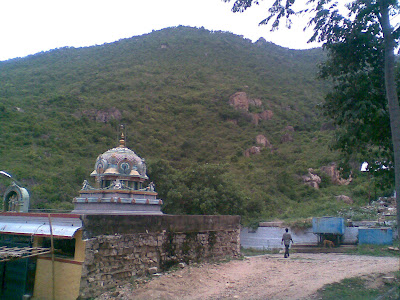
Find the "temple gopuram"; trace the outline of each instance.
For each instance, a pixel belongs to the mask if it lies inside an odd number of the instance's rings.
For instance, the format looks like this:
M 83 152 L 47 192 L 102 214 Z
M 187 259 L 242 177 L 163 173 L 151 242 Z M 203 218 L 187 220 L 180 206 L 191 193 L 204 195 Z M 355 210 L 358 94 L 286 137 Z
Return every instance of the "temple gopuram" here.
M 136 155 L 135 152 L 126 147 L 125 135 L 124 135 L 122 126 L 121 130 L 120 145 L 105 152 L 97 157 L 94 170 L 90 175 L 95 178 L 95 187 L 91 186 L 87 180 L 84 181 L 79 197 L 73 198 L 74 208 L 73 213 L 127 214 L 162 214 L 161 210 L 162 200 L 158 199 L 152 181 L 146 188 L 143 183 L 148 179 L 145 160 Z

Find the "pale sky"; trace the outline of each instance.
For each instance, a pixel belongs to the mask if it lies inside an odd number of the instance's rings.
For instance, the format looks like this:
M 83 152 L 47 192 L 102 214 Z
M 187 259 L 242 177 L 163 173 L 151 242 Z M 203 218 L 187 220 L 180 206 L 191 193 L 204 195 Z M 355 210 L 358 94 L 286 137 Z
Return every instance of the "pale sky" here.
M 299 19 L 290 31 L 282 27 L 279 31 L 271 32 L 268 26 L 258 26 L 258 24 L 267 14 L 265 6 L 255 6 L 243 13 L 235 13 L 231 11 L 232 3 L 225 3 L 219 0 L 83 0 L 0 0 L 0 10 L 2 14 L 0 21 L 0 61 L 67 46 L 74 47 L 81 47 L 95 45 L 99 45 L 169 27 L 182 25 L 196 27 L 203 27 L 209 30 L 218 30 L 231 32 L 249 39 L 254 42 L 261 37 L 278 45 L 294 49 L 305 49 L 321 46 L 318 44 L 307 44 L 307 40 L 311 35 L 311 31 L 304 33 L 303 28 L 307 18 Z

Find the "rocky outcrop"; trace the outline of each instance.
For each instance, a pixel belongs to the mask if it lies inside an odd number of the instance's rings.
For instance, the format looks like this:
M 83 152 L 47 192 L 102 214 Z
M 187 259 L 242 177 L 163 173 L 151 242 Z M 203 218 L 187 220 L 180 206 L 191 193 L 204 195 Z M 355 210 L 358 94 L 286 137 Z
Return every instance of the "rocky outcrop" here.
M 334 163 L 329 164 L 331 165 L 320 167 L 321 171 L 323 172 L 331 178 L 331 182 L 334 184 L 341 185 L 349 185 L 352 180 L 351 174 L 348 179 L 345 179 L 341 178 L 341 174 L 339 170 L 337 169 L 337 165 Z
M 253 155 L 257 155 L 261 153 L 261 147 L 253 146 L 249 148 L 250 149 L 245 150 L 244 155 L 245 157 L 249 157 Z
M 319 189 L 319 186 L 321 182 L 321 178 L 317 175 L 312 173 L 313 171 L 313 169 L 311 168 L 308 169 L 308 174 L 303 176 L 302 177 L 303 183 L 308 185 L 316 189 Z
M 272 147 L 272 145 L 267 138 L 263 135 L 257 135 L 256 138 L 256 142 L 258 145 L 262 145 L 263 147 L 270 148 Z
M 249 105 L 249 100 L 246 93 L 244 92 L 237 92 L 229 97 L 229 104 L 235 108 L 237 110 L 248 111 Z
M 244 151 L 244 156 L 249 157 L 253 155 L 257 155 L 261 153 L 261 149 L 264 148 L 268 148 L 272 149 L 272 145 L 269 140 L 265 136 L 260 134 L 256 136 L 256 144 L 260 146 L 253 146 Z
M 332 163 L 328 166 L 324 166 L 320 168 L 321 172 L 327 175 L 331 179 L 331 183 L 338 185 L 349 185 L 352 180 L 351 176 L 347 179 L 343 179 L 335 163 Z M 314 173 L 316 172 L 312 168 L 308 168 L 308 175 L 301 176 L 304 183 L 318 189 L 321 182 L 321 177 Z M 353 203 L 353 200 L 350 198 L 346 198 L 347 196 L 342 195 L 336 197 L 338 201 L 342 201 L 349 204 Z
M 252 123 L 256 125 L 258 125 L 259 121 L 262 120 L 270 120 L 272 119 L 274 114 L 273 113 L 271 110 L 266 110 L 260 113 L 252 113 Z
M 254 105 L 252 106 L 260 107 L 262 106 L 262 102 L 260 98 L 259 100 L 258 98 L 256 99 L 248 99 L 249 105 Z
M 249 98 L 245 92 L 237 92 L 230 96 L 229 100 L 229 104 L 234 107 L 234 109 L 242 111 L 248 113 L 249 111 L 249 107 L 251 106 L 258 107 L 262 107 L 263 105 L 262 100 L 257 98 L 253 99 Z M 251 120 L 253 124 L 258 125 L 259 121 L 262 120 L 271 120 L 273 117 L 273 111 L 269 110 L 265 110 L 260 113 L 249 113 Z

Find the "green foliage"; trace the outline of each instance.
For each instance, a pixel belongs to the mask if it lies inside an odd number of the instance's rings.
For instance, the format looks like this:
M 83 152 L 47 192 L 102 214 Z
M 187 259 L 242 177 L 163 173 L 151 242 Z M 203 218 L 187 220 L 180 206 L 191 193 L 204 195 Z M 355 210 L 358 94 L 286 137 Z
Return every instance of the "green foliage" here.
M 340 206 L 333 199 L 337 187 L 326 183 L 319 191 L 304 185 L 300 177 L 310 168 L 316 169 L 338 159 L 338 154 L 329 150 L 329 142 L 333 136 L 332 131 L 320 131 L 320 127 L 326 120 L 318 107 L 328 86 L 314 77 L 317 71 L 316 64 L 326 58 L 321 49 L 303 50 L 289 50 L 262 41 L 254 43 L 233 34 L 179 26 L 162 30 L 105 45 L 85 48 L 64 48 L 0 63 L 0 169 L 9 172 L 30 191 L 33 208 L 69 208 L 84 179 L 88 179 L 98 155 L 117 145 L 119 123 L 127 127 L 127 146 L 148 161 L 148 175 L 165 204 L 163 209 L 165 213 L 218 214 L 241 214 L 243 223 L 276 218 L 301 218 L 336 211 Z M 237 91 L 245 91 L 251 99 L 261 99 L 262 107 L 251 107 L 249 112 L 235 110 L 229 103 L 229 97 Z M 263 148 L 260 154 L 249 157 L 242 156 L 245 150 L 256 145 L 255 136 L 264 134 L 272 144 L 272 149 Z M 256 127 L 252 122 L 252 113 L 258 113 L 264 109 L 273 111 L 273 120 L 260 120 Z M 292 142 L 281 143 L 281 138 L 288 124 L 295 129 Z M 354 186 L 339 188 L 351 196 Z M 4 192 L 6 182 L 0 188 Z
M 337 283 L 326 285 L 318 291 L 318 298 L 325 299 L 340 299 L 357 300 L 378 299 L 378 296 L 384 295 L 388 291 L 390 287 L 384 286 L 378 289 L 368 287 L 368 283 L 366 279 L 359 277 L 355 277 L 351 278 L 347 278 Z M 387 299 L 397 299 L 395 298 L 384 298 Z
M 380 256 L 378 257 L 385 256 L 400 257 L 400 255 L 399 251 L 396 251 L 390 250 L 388 246 L 380 245 L 372 245 L 365 244 L 361 245 L 358 245 L 356 249 L 349 249 L 348 252 L 350 254 L 359 255 Z M 394 248 L 399 247 L 399 240 L 395 241 L 394 240 L 393 246 Z
M 174 170 L 164 161 L 160 161 L 153 164 L 149 170 L 149 176 L 154 175 L 154 181 L 161 197 L 165 199 L 163 211 L 167 213 L 190 214 L 242 214 L 245 201 L 247 200 L 240 189 L 233 185 L 230 179 L 226 176 L 227 170 L 226 166 L 210 164 L 198 165 L 190 166 L 182 171 Z
M 364 20 L 355 22 L 349 27 L 344 27 L 337 31 L 333 31 L 331 39 L 336 39 L 334 43 L 328 42 L 325 46 L 329 53 L 328 58 L 321 67 L 320 76 L 333 82 L 333 90 L 327 95 L 324 107 L 326 113 L 340 128 L 337 132 L 334 147 L 342 151 L 347 162 L 357 156 L 357 159 L 369 162 L 369 169 L 376 176 L 384 176 L 383 183 L 393 182 L 394 172 L 393 168 L 383 169 L 379 164 L 384 163 L 388 167 L 392 167 L 393 155 L 389 113 L 385 89 L 384 64 L 384 41 L 382 36 L 378 34 L 379 30 L 379 23 L 371 20 L 367 22 Z

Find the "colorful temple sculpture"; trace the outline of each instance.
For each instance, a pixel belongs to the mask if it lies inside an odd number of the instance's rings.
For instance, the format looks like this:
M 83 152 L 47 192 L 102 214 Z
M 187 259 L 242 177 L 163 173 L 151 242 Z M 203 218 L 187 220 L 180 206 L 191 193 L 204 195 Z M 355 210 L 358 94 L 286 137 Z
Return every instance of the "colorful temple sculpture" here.
M 161 210 L 162 200 L 158 199 L 152 182 L 145 188 L 144 183 L 148 180 L 145 160 L 136 155 L 135 152 L 126 147 L 126 140 L 122 129 L 119 146 L 109 150 L 97 157 L 94 170 L 90 175 L 95 178 L 95 187 L 91 186 L 87 180 L 84 181 L 78 197 L 74 198 L 74 213 L 118 214 L 162 214 Z

